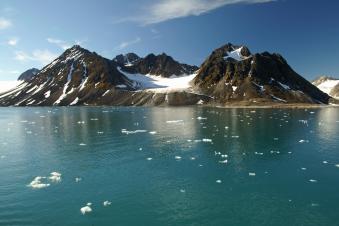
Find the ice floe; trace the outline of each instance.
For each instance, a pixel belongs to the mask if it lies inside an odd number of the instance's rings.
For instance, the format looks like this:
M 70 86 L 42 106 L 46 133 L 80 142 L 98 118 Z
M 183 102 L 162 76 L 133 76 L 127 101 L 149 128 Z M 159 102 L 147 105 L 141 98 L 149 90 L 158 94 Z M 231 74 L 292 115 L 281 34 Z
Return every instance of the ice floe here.
M 144 133 L 148 131 L 146 130 L 139 130 L 129 131 L 125 129 L 123 129 L 122 128 L 121 133 L 129 135 L 128 134 Z
M 222 183 L 222 180 L 218 179 L 217 181 L 216 179 L 216 183 Z
M 169 120 L 165 122 L 169 124 L 176 123 L 182 123 L 185 121 L 181 120 Z
M 45 188 L 50 186 L 50 184 L 45 182 L 44 184 L 43 180 L 46 181 L 46 177 L 38 176 L 34 178 L 32 182 L 29 183 L 31 184 L 26 185 L 35 189 L 38 189 Z
M 80 209 L 81 213 L 84 215 L 88 213 L 92 212 L 91 203 L 87 203 L 86 206 L 85 206 L 81 208 Z
M 107 200 L 103 202 L 103 206 L 105 206 L 106 207 L 111 205 L 111 202 Z
M 252 172 L 249 172 L 249 176 L 256 176 L 256 173 Z
M 176 161 L 177 160 L 181 160 L 183 158 L 180 156 L 175 156 Z
M 61 180 L 61 173 L 56 172 L 52 172 L 51 174 L 50 172 L 50 176 L 51 177 L 47 178 L 53 182 L 60 182 Z
M 80 182 L 82 179 L 83 178 L 77 177 L 75 178 L 75 182 Z

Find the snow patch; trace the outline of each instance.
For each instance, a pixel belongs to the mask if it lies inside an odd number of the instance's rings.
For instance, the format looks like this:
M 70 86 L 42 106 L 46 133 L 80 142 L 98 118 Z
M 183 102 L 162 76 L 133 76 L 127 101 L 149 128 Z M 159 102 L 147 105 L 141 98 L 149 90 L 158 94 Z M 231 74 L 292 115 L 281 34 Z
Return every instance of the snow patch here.
M 138 88 L 138 89 L 151 91 L 153 92 L 164 93 L 176 91 L 182 91 L 190 88 L 191 86 L 190 82 L 193 80 L 196 75 L 196 74 L 177 76 L 172 76 L 168 78 L 166 78 L 149 74 L 144 75 L 142 74 L 132 74 L 122 71 L 120 67 L 118 67 L 119 72 L 123 74 L 130 80 L 134 82 L 133 84 L 134 88 Z

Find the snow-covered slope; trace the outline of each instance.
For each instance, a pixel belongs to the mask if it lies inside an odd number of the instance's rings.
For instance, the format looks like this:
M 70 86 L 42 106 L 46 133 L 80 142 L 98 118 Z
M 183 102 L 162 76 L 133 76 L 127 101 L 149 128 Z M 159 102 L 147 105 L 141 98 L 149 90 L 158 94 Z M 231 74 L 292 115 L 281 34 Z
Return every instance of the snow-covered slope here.
M 160 93 L 164 93 L 178 91 L 183 91 L 189 89 L 191 86 L 191 82 L 197 74 L 177 76 L 174 75 L 168 78 L 154 75 L 147 74 L 145 75 L 137 73 L 135 74 L 128 73 L 123 71 L 119 68 L 117 69 L 129 79 L 135 82 L 136 89 L 155 92 Z
M 339 91 L 338 93 L 339 87 L 339 79 L 334 78 L 330 77 L 322 76 L 312 82 L 312 84 L 316 86 L 322 91 L 328 94 L 334 98 L 339 99 Z
M 14 88 L 19 85 L 19 84 L 23 82 L 24 81 L 0 81 L 0 93 L 2 93 L 10 90 Z

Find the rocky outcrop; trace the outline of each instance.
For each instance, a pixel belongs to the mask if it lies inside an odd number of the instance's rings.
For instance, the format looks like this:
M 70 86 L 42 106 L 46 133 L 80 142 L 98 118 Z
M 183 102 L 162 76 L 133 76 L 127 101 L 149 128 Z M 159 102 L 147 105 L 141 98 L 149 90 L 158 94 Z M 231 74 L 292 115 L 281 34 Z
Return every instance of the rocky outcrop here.
M 242 101 L 247 101 L 250 103 L 266 102 L 295 103 L 328 103 L 329 96 L 318 89 L 305 79 L 299 75 L 289 66 L 284 58 L 278 54 L 272 54 L 267 52 L 252 54 L 247 47 L 233 45 L 229 43 L 213 51 L 201 66 L 199 72 L 194 80 L 194 85 L 200 92 L 213 97 L 216 102 L 224 103 Z
M 165 77 L 178 76 L 193 74 L 199 67 L 180 63 L 164 53 L 163 53 L 159 55 L 150 54 L 143 58 L 136 58 L 137 54 L 132 55 L 134 60 L 123 61 L 120 59 L 131 58 L 131 54 L 127 55 L 119 55 L 113 59 L 116 63 L 117 61 L 124 72 L 133 73 L 147 74 Z

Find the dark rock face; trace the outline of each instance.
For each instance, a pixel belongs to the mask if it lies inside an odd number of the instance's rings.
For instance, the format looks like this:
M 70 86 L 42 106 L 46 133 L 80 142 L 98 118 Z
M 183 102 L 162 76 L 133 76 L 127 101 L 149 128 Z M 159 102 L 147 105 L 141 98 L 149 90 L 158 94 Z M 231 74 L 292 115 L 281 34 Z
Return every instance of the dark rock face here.
M 141 59 L 137 54 L 133 53 L 128 53 L 124 55 L 122 54 L 118 55 L 112 60 L 115 61 L 118 65 L 123 66 L 131 66 L 135 63 Z
M 23 81 L 27 82 L 29 81 L 36 75 L 40 72 L 40 70 L 35 68 L 31 68 L 33 69 L 30 69 L 22 73 L 18 78 L 19 81 Z
M 285 59 L 279 54 L 271 54 L 267 52 L 252 55 L 247 47 L 228 44 L 216 50 L 210 55 L 202 65 L 197 76 L 194 80 L 195 87 L 201 92 L 214 97 L 217 102 L 225 103 L 235 101 L 247 101 L 252 103 L 269 101 L 287 103 L 328 103 L 329 96 L 321 91 L 295 72 L 287 63 Z
M 115 89 L 117 85 L 122 85 L 128 90 L 134 90 L 133 83 L 117 70 L 117 66 L 115 62 L 111 61 L 78 46 L 74 46 L 67 50 L 59 57 L 51 63 L 43 68 L 33 79 L 28 82 L 22 84 L 13 91 L 9 93 L 5 94 L 0 97 L 0 105 L 71 105 L 84 103 L 85 101 L 95 99 L 101 96 L 108 90 Z
M 130 64 L 123 63 L 119 65 L 122 69 L 124 71 L 131 73 L 149 74 L 154 75 L 165 77 L 178 76 L 193 74 L 198 68 L 197 66 L 193 66 L 185 64 L 182 64 L 176 61 L 171 57 L 164 53 L 159 55 L 150 54 L 143 58 L 139 58 L 134 61 Z M 120 62 L 117 55 L 115 59 Z

